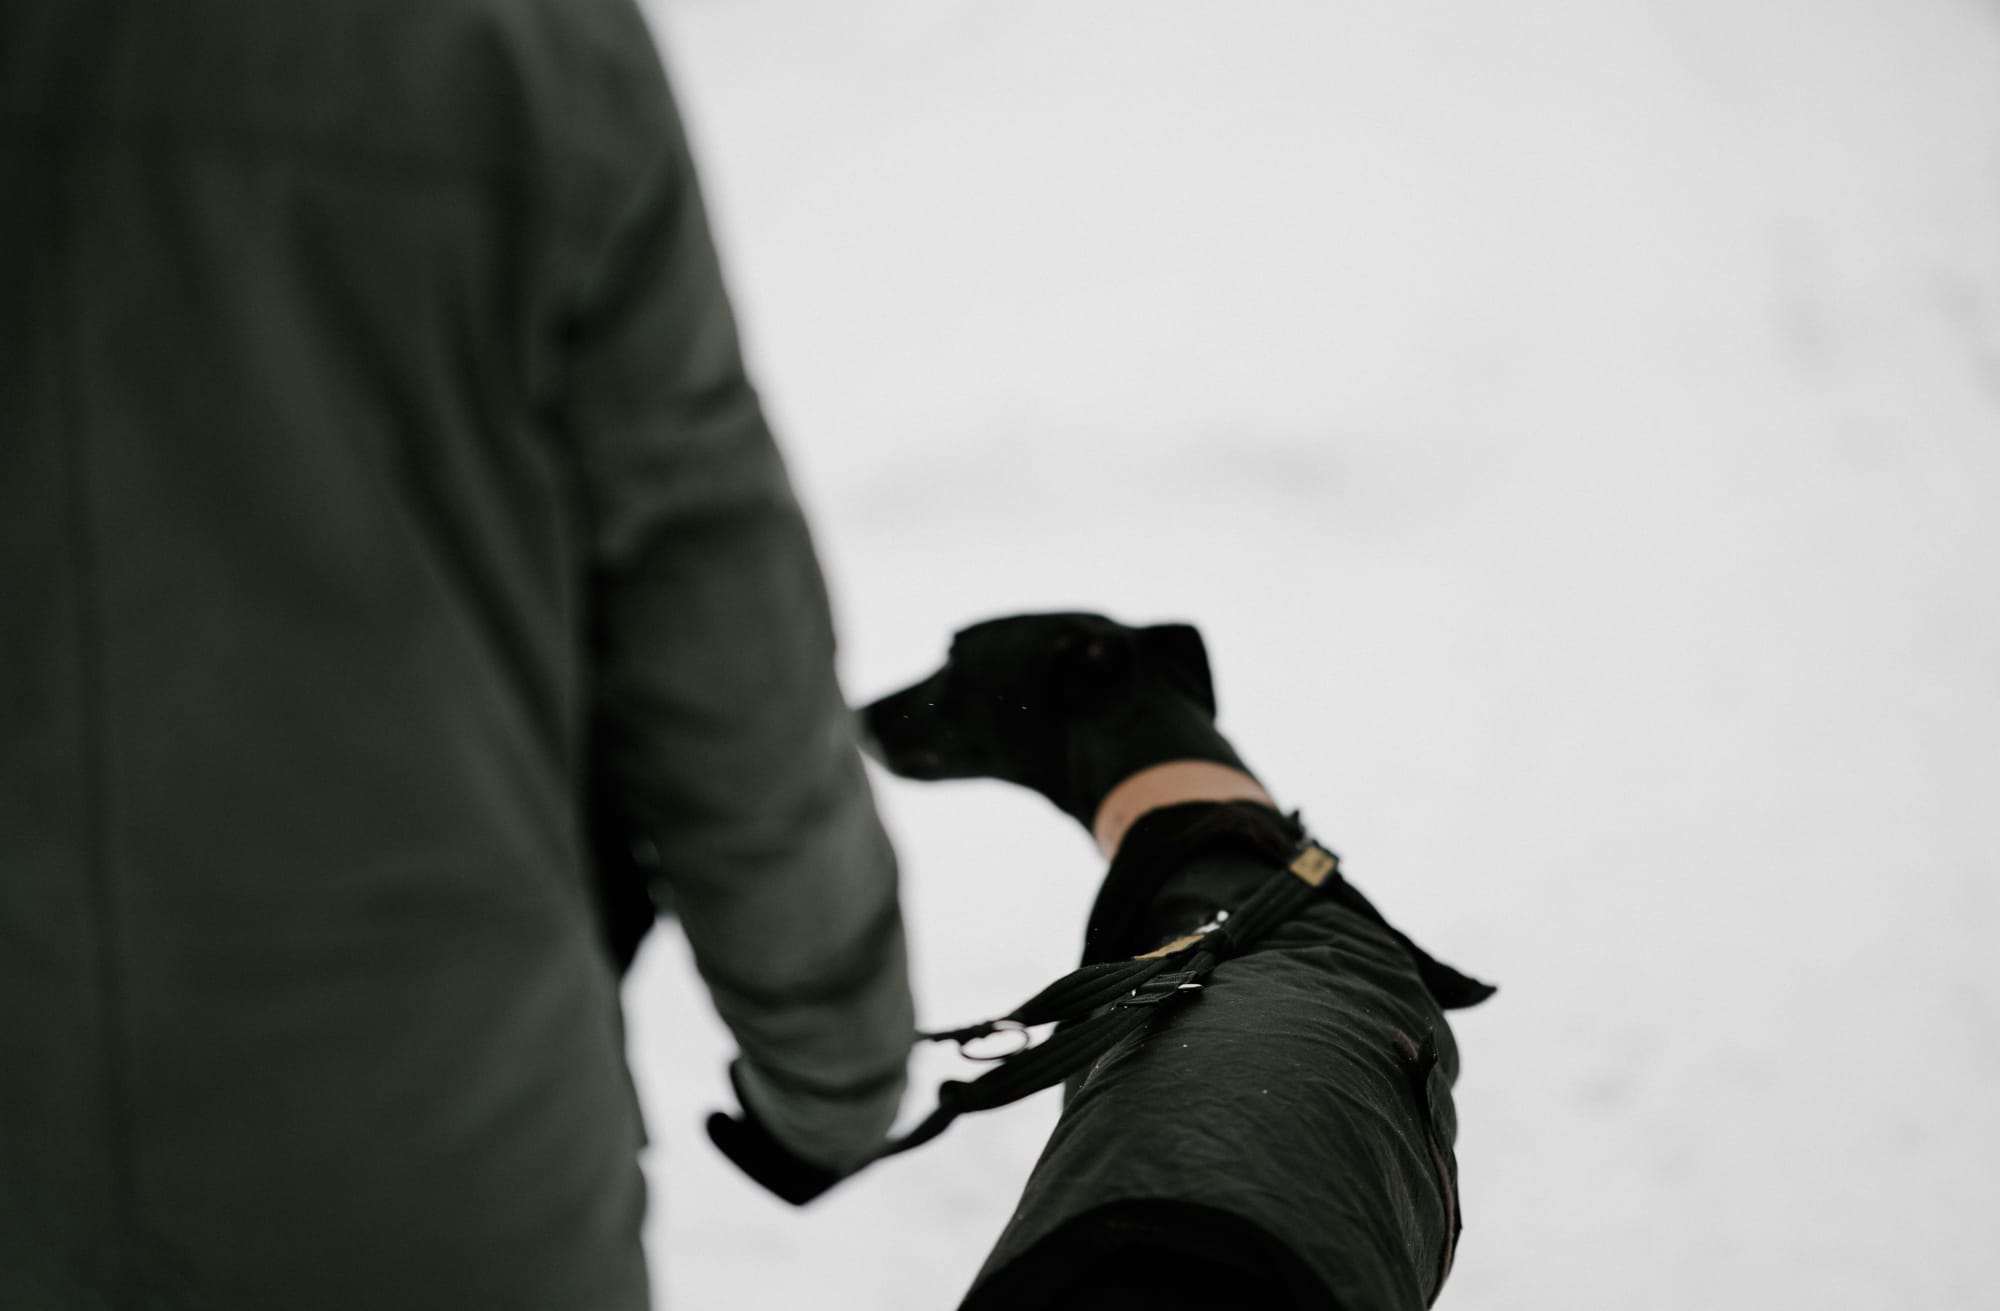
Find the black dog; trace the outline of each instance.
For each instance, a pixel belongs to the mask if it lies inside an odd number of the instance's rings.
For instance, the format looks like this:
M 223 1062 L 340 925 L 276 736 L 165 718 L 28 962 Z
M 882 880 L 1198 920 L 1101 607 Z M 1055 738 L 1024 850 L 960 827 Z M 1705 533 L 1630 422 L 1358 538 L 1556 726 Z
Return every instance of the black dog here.
M 1458 1056 L 1440 1007 L 1469 1005 L 1493 991 L 1428 958 L 1336 875 L 1328 892 L 1245 954 L 1223 961 L 1199 995 L 1071 1080 L 1062 1116 L 1016 1211 L 963 1307 L 1109 1308 L 1198 1299 L 1209 1307 L 1421 1308 L 1433 1300 L 1449 1266 L 1459 1224 L 1450 1091 Z M 961 631 L 938 673 L 863 710 L 868 750 L 895 773 L 918 779 L 993 777 L 1036 789 L 1117 851 L 1086 932 L 1086 963 L 1144 953 L 1215 920 L 1281 869 L 1302 831 L 1271 805 L 1219 729 L 1209 663 L 1199 634 L 1186 624 L 1131 628 L 1098 615 L 1067 613 L 999 618 Z M 1107 802 L 1139 778 L 1171 772 L 1183 761 L 1241 780 L 1223 799 L 1163 805 L 1106 827 Z

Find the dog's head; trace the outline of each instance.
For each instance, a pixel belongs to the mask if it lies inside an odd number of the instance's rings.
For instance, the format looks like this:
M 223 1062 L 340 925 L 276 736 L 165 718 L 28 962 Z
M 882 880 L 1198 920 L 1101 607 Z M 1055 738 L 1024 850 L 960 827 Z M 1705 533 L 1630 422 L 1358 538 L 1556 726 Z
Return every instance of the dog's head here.
M 1241 765 L 1214 727 L 1216 706 L 1205 647 L 1195 628 L 1181 623 L 1135 629 L 1092 613 L 1020 615 L 984 622 L 958 632 L 942 669 L 909 688 L 878 700 L 861 711 L 868 752 L 899 775 L 918 779 L 995 778 L 1032 787 L 1086 823 L 1109 788 L 1136 770 L 1167 760 L 1194 758 Z

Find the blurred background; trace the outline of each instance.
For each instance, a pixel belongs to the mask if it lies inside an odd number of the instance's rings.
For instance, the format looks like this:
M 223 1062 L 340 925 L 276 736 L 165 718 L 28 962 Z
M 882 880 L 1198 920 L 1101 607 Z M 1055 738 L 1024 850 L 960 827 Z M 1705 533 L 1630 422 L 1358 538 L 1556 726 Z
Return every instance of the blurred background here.
M 648 9 L 690 125 L 755 370 L 816 528 L 842 627 L 844 686 L 860 702 L 929 671 L 957 626 L 1016 610 L 1093 608 L 1130 622 L 1193 620 L 1207 635 L 1225 729 L 1283 805 L 1297 806 L 1399 927 L 1503 992 L 1457 1019 L 1465 1240 L 1443 1304 L 1452 1308 L 1984 1308 L 2000 1282 L 2000 980 L 2000 122 L 2000 8 L 1988 0 L 1354 1 L 658 0 Z M 754 1189 L 700 1138 L 700 1114 L 725 1102 L 726 1042 L 668 925 L 630 983 L 631 1041 L 653 1137 L 655 1282 L 671 1308 L 943 1309 L 955 1304 L 1005 1220 L 1057 1110 L 1053 1094 L 958 1126 L 798 1213 Z M 987 784 L 919 786 L 875 775 L 903 861 L 923 1022 L 948 1026 L 1004 1011 L 1073 963 L 1101 866 L 1085 834 L 1035 796 Z M 954 1067 L 923 1062 L 911 1109 Z

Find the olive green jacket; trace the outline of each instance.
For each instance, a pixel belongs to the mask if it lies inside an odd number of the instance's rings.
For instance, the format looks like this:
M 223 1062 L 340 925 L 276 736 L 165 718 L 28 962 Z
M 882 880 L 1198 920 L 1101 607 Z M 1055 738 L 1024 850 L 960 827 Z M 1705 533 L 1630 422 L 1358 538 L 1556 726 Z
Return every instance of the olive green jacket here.
M 641 1130 L 624 1061 L 615 964 L 602 943 L 586 813 L 599 806 L 652 849 L 713 997 L 768 1096 L 765 1117 L 795 1148 L 831 1161 L 871 1143 L 894 1113 L 911 1024 L 894 870 L 834 678 L 828 604 L 808 535 L 744 369 L 682 135 L 646 28 L 628 0 L 0 0 L 0 1307 L 622 1311 L 643 1306 Z

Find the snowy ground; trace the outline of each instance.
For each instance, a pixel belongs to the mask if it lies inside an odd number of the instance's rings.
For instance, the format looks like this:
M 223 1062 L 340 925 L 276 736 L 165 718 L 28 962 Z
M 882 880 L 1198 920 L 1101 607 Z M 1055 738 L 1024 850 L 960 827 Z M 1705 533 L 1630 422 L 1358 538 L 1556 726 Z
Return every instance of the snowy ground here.
M 862 700 L 927 670 L 962 623 L 1019 609 L 1096 608 L 1133 621 L 1191 618 L 1208 634 L 1227 729 L 1284 803 L 1299 806 L 1391 917 L 1441 956 L 1504 985 L 1496 1001 L 1459 1019 L 1466 1240 L 1444 1304 L 1453 1308 L 1981 1308 L 2000 1285 L 2000 980 L 2000 577 L 2000 8 L 1968 0 L 1429 3 L 681 0 L 652 8 L 697 143 L 754 362 L 815 520 L 843 624 L 845 685 Z M 1001 1226 L 1056 1110 L 1045 1098 L 974 1121 L 797 1213 L 741 1181 L 698 1135 L 728 1052 L 671 931 L 658 935 L 630 989 L 634 1054 L 652 1124 L 656 1280 L 673 1311 L 950 1308 Z M 1071 963 L 1099 867 L 1083 834 L 1035 798 L 987 785 L 923 787 L 877 778 L 903 856 L 923 1019 L 955 1023 L 1003 1010 Z

